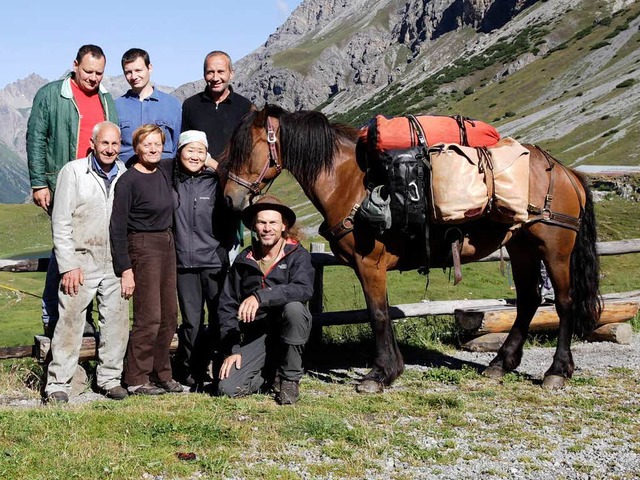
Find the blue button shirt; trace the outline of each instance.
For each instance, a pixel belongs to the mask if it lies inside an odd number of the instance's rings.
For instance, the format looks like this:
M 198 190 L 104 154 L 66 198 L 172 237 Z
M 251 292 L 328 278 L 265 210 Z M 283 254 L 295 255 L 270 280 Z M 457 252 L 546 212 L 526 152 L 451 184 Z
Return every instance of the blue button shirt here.
M 122 135 L 121 144 L 120 159 L 126 163 L 134 154 L 132 143 L 133 132 L 140 126 L 146 124 L 156 124 L 165 132 L 165 141 L 162 158 L 174 158 L 176 154 L 178 139 L 181 129 L 181 105 L 178 99 L 155 88 L 150 96 L 141 101 L 138 95 L 130 90 L 122 96 L 116 99 L 115 103 Z

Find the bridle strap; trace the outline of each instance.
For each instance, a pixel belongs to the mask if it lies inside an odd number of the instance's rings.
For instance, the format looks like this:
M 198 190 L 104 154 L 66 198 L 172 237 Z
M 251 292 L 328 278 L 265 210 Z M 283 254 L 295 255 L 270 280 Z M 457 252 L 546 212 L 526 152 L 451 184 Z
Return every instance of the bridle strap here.
M 269 165 L 273 164 L 275 167 L 278 174 L 280 174 L 282 170 L 282 166 L 278 159 L 276 144 L 277 140 L 276 131 L 272 124 L 271 117 L 267 117 L 267 142 L 269 146 L 269 152 L 270 156 L 269 161 Z
M 260 185 L 264 179 L 268 170 L 272 166 L 274 166 L 278 176 L 282 171 L 282 164 L 279 162 L 277 150 L 277 141 L 276 130 L 273 125 L 271 117 L 267 117 L 266 127 L 267 135 L 267 142 L 269 149 L 269 154 L 267 160 L 258 177 L 254 182 L 250 182 L 231 172 L 228 173 L 228 178 L 233 181 L 246 188 L 254 195 L 259 195 L 261 191 Z

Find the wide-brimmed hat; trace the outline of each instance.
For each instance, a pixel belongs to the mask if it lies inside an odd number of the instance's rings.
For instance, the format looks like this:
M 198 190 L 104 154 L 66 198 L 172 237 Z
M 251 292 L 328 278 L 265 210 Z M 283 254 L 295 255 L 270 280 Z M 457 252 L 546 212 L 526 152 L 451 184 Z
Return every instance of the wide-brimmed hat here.
M 208 150 L 208 141 L 205 133 L 201 131 L 195 130 L 189 130 L 182 132 L 179 136 L 177 149 L 180 150 L 183 146 L 193 142 L 198 142 L 204 145 Z
M 290 229 L 295 223 L 296 217 L 295 213 L 275 196 L 266 194 L 262 196 L 244 209 L 242 212 L 242 221 L 247 228 L 252 229 L 255 216 L 258 212 L 266 210 L 274 210 L 282 214 L 283 219 Z

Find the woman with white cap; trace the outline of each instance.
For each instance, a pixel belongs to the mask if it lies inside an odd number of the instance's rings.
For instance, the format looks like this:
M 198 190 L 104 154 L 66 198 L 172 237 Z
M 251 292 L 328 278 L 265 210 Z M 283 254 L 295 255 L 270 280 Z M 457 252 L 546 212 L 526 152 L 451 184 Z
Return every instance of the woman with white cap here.
M 178 298 L 182 319 L 178 334 L 179 342 L 176 358 L 176 377 L 181 383 L 196 389 L 208 380 L 207 368 L 218 343 L 219 329 L 217 318 L 217 309 L 219 294 L 229 265 L 227 248 L 234 235 L 233 229 L 225 228 L 227 224 L 221 189 L 217 173 L 217 161 L 208 156 L 208 142 L 205 132 L 194 130 L 181 132 L 174 168 L 173 184 L 179 198 L 179 205 L 174 214 L 177 261 L 177 280 Z M 205 304 L 207 313 L 208 329 L 205 328 Z

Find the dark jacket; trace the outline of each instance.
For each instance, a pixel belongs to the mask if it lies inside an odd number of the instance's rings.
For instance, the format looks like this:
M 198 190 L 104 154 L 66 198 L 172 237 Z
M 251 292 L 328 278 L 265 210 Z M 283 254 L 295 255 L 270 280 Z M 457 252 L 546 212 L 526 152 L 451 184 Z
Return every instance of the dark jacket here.
M 298 243 L 289 239 L 284 248 L 284 256 L 272 266 L 265 276 L 252 256 L 252 247 L 248 247 L 237 256 L 226 279 L 220 298 L 218 312 L 221 332 L 222 352 L 228 354 L 239 353 L 240 345 L 248 343 L 267 332 L 269 314 L 291 302 L 308 302 L 313 294 L 314 272 L 310 253 Z M 257 296 L 260 307 L 253 322 L 241 323 L 237 320 L 238 309 L 242 301 L 253 293 Z
M 213 170 L 205 169 L 201 174 L 193 176 L 180 171 L 176 173 L 174 183 L 179 199 L 179 205 L 174 214 L 175 240 L 178 268 L 216 268 L 221 269 L 228 264 L 226 248 L 234 232 L 227 225 L 225 207 L 222 202 L 222 193 L 217 175 Z
M 79 136 L 79 111 L 73 96 L 71 85 L 71 74 L 64 79 L 52 82 L 43 86 L 37 93 L 34 99 L 27 127 L 27 154 L 31 188 L 37 188 L 48 187 L 53 193 L 56 186 L 57 176 L 60 169 L 70 161 L 76 159 Z M 104 110 L 105 119 L 118 124 L 115 105 L 111 96 L 101 83 L 98 94 Z

